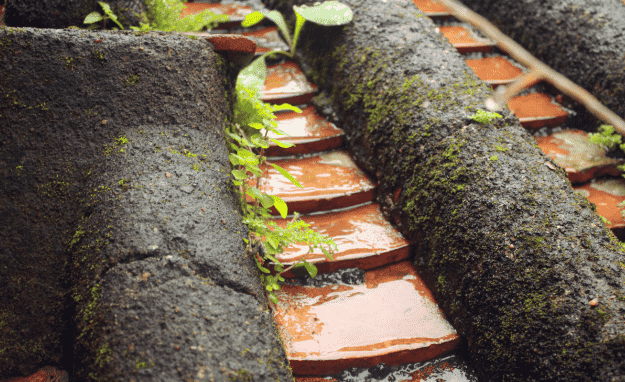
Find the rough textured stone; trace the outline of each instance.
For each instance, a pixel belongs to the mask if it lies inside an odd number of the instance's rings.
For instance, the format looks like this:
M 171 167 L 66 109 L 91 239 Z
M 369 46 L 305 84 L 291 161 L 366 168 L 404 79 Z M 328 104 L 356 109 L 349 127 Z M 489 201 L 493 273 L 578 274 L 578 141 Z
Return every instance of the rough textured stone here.
M 286 355 L 269 312 L 255 263 L 245 253 L 242 238 L 246 235 L 229 177 L 229 164 L 223 130 L 226 118 L 232 118 L 233 66 L 216 53 L 209 42 L 174 33 L 114 31 L 101 32 L 3 27 L 0 31 L 0 92 L 7 101 L 0 103 L 0 313 L 0 350 L 0 379 L 32 373 L 45 364 L 68 370 L 72 381 L 124 381 L 227 380 L 241 376 L 255 381 L 292 380 Z
M 625 258 L 614 236 L 602 223 L 586 199 L 574 193 L 563 170 L 558 169 L 508 111 L 503 112 L 504 118 L 482 126 L 467 117 L 481 107 L 492 89 L 481 83 L 448 41 L 435 32 L 435 26 L 408 0 L 344 0 L 354 11 L 354 22 L 344 27 L 325 28 L 308 23 L 304 26 L 298 51 L 306 74 L 324 91 L 313 102 L 344 131 L 358 163 L 379 181 L 379 201 L 386 215 L 414 244 L 414 263 L 454 327 L 467 339 L 467 353 L 483 381 L 617 381 L 625 377 L 625 276 Z M 293 26 L 292 0 L 265 0 L 265 4 L 284 13 Z M 402 190 L 394 203 L 393 194 L 398 188 Z M 594 308 L 589 302 L 597 297 L 599 302 Z
M 103 15 L 103 10 L 96 0 L 7 0 L 4 18 L 5 25 L 15 27 L 55 28 L 60 29 L 75 26 L 82 28 L 88 26 L 82 22 L 88 14 L 96 10 Z M 113 12 L 118 18 L 123 27 L 127 29 L 130 25 L 139 26 L 140 14 L 145 11 L 145 4 L 143 0 L 109 0 L 105 3 L 110 5 Z M 111 21 L 107 21 L 107 29 L 111 23 L 117 25 Z
M 462 0 L 467 6 L 488 19 L 503 32 L 518 42 L 539 59 L 590 92 L 601 102 L 622 118 L 625 118 L 625 4 L 619 0 Z M 583 107 L 567 104 L 580 113 L 572 121 L 574 127 L 587 130 L 584 125 L 595 125 L 594 117 L 590 117 Z

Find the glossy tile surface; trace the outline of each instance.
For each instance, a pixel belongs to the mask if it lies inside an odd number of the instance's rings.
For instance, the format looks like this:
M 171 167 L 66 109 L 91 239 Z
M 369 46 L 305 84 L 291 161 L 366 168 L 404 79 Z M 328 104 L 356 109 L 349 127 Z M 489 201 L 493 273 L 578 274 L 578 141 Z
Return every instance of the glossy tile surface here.
M 421 10 L 426 16 L 431 17 L 448 16 L 452 14 L 448 10 L 443 4 L 436 3 L 431 0 L 412 0 L 419 10 Z
M 308 103 L 315 94 L 317 89 L 316 85 L 309 83 L 301 70 L 294 61 L 288 61 L 287 62 L 267 67 L 267 77 L 264 85 L 261 90 L 261 101 L 273 103 L 288 103 L 295 105 Z
M 296 180 L 302 184 L 303 188 L 297 187 L 272 167 L 268 166 L 268 177 L 264 177 L 265 183 L 262 187 L 266 187 L 267 193 L 279 196 L 287 203 L 290 215 L 294 211 L 305 213 L 343 208 L 371 201 L 374 197 L 375 184 L 355 164 L 348 153 L 344 151 L 336 151 L 302 159 L 294 159 L 271 161 L 288 171 Z
M 495 57 L 486 57 L 479 59 L 467 59 L 466 62 L 469 67 L 474 71 L 479 78 L 490 85 L 497 85 L 506 84 L 514 81 L 515 78 L 522 74 L 522 69 L 516 66 L 505 58 L 500 56 Z
M 365 272 L 365 285 L 337 285 L 318 288 L 284 285 L 277 293 L 278 303 L 274 314 L 294 375 L 323 375 L 332 374 L 350 367 L 370 367 L 384 362 L 388 365 L 397 365 L 431 359 L 450 351 L 458 345 L 460 338 L 444 317 L 431 294 L 408 260 Z
M 289 51 L 287 44 L 282 40 L 276 27 L 269 27 L 257 31 L 243 32 L 242 35 L 253 40 L 257 44 L 256 53 L 258 55 L 266 53 L 271 51 L 280 50 Z
M 4 380 L 0 380 L 0 382 L 68 382 L 69 378 L 68 373 L 64 370 L 60 370 L 54 367 L 50 366 L 45 366 L 32 375 L 25 377 L 18 377 Z
M 370 369 L 358 368 L 351 368 L 340 373 L 325 378 L 318 376 L 295 376 L 295 382 L 353 382 L 357 381 L 378 382 L 400 381 L 403 382 L 474 382 L 478 380 L 472 377 L 466 366 L 456 355 L 448 355 L 429 361 L 413 363 L 401 365 L 389 366 L 385 368 L 379 367 L 374 367 Z
M 290 136 L 278 135 L 271 132 L 267 136 L 277 139 L 281 141 L 295 144 L 296 146 L 288 148 L 281 148 L 272 142 L 270 146 L 266 151 L 266 156 L 286 156 L 298 154 L 305 154 L 324 151 L 337 148 L 341 146 L 343 142 L 344 132 L 318 114 L 313 106 L 308 106 L 302 109 L 302 113 L 290 112 L 284 112 L 276 114 L 277 128 Z
M 614 179 L 604 179 L 578 187 L 574 187 L 575 191 L 584 196 L 592 203 L 597 206 L 597 214 L 606 218 L 612 224 L 606 224 L 615 234 L 621 240 L 625 240 L 625 221 L 621 213 L 625 208 L 617 205 L 625 200 L 625 181 L 622 177 Z
M 409 243 L 383 216 L 377 203 L 373 203 L 357 207 L 350 210 L 310 216 L 303 216 L 302 220 L 309 224 L 314 231 L 332 238 L 337 245 L 338 251 L 333 255 L 334 261 L 329 261 L 320 249 L 315 249 L 313 253 L 307 256 L 305 260 L 316 265 L 319 274 L 332 272 L 345 268 L 356 268 L 367 270 L 407 259 L 409 255 Z M 309 246 L 301 244 L 292 244 L 284 253 L 276 256 L 286 268 L 296 262 L 309 252 Z M 285 227 L 289 219 L 275 219 L 276 223 L 280 226 Z M 291 278 L 295 277 L 290 271 L 282 275 Z
M 461 54 L 473 52 L 490 52 L 495 44 L 491 42 L 479 39 L 473 35 L 471 31 L 461 26 L 440 26 L 439 30 Z
M 616 166 L 623 163 L 623 160 L 605 157 L 606 150 L 600 146 L 591 142 L 588 136 L 585 132 L 577 130 L 565 130 L 546 137 L 535 137 L 538 145 L 544 153 L 555 161 L 558 166 L 564 168 L 571 183 L 578 183 L 585 182 L 594 177 L 606 174 L 618 175 L 619 172 Z
M 511 110 L 519 119 L 522 126 L 533 130 L 537 130 L 544 126 L 555 127 L 565 122 L 569 114 L 554 102 L 549 95 L 542 93 L 532 93 L 512 98 L 508 104 L 508 106 Z

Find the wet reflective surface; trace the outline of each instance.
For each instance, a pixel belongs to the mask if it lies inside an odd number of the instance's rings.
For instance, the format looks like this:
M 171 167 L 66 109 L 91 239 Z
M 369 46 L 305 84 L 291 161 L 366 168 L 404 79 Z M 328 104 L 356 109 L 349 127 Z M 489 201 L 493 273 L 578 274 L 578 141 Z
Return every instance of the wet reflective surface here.
M 533 93 L 512 98 L 508 104 L 508 106 L 519 119 L 523 127 L 531 129 L 537 129 L 546 126 L 558 126 L 565 122 L 568 117 L 568 113 L 557 104 L 553 102 L 549 95 L 542 93 Z
M 503 57 L 499 56 L 497 57 L 486 57 L 479 59 L 470 59 L 466 60 L 467 65 L 472 68 L 476 75 L 485 82 L 491 85 L 498 85 L 512 82 L 515 78 L 522 74 L 522 69 L 518 67 Z
M 332 123 L 326 120 L 316 112 L 314 106 L 308 106 L 302 109 L 302 113 L 298 113 L 290 111 L 278 113 L 276 121 L 278 129 L 290 135 L 288 136 L 275 134 L 273 132 L 269 132 L 268 136 L 282 141 L 296 144 L 296 146 L 289 148 L 281 148 L 272 143 L 264 155 L 271 156 L 279 155 L 283 156 L 299 154 L 306 154 L 338 148 L 343 144 L 344 132 Z
M 255 31 L 249 31 L 241 33 L 242 35 L 251 39 L 257 44 L 256 51 L 256 55 L 263 54 L 271 51 L 282 50 L 288 51 L 289 49 L 286 43 L 282 40 L 276 27 L 270 27 L 262 29 Z
M 448 15 L 449 13 L 448 9 L 444 6 L 442 4 L 436 3 L 431 0 L 412 0 L 415 5 L 423 12 L 430 17 L 441 15 Z
M 573 183 L 578 183 L 587 181 L 597 176 L 604 174 L 618 175 L 619 171 L 615 166 L 624 162 L 622 160 L 606 157 L 606 150 L 599 145 L 592 143 L 585 132 L 577 130 L 565 130 L 546 137 L 535 137 L 537 143 L 542 151 L 566 171 L 569 179 Z
M 272 167 L 268 166 L 266 181 L 260 189 L 280 197 L 287 203 L 290 213 L 296 212 L 305 213 L 320 211 L 325 211 L 352 206 L 373 200 L 375 185 L 355 164 L 348 153 L 344 151 L 335 151 L 303 159 L 292 159 L 271 161 L 288 171 L 296 180 L 302 184 L 303 188 L 297 187 Z
M 451 351 L 459 344 L 459 336 L 443 316 L 431 293 L 408 260 L 365 272 L 365 284 L 352 286 L 337 285 L 318 288 L 284 285 L 276 294 L 279 300 L 274 314 L 292 368 L 297 375 L 326 375 L 339 372 L 349 367 L 371 367 L 384 363 L 392 365 L 426 361 Z
M 332 272 L 342 268 L 349 268 L 353 267 L 365 270 L 406 259 L 409 255 L 409 243 L 383 216 L 377 203 L 372 203 L 345 211 L 337 212 L 330 212 L 326 214 L 301 217 L 305 222 L 311 224 L 311 228 L 321 234 L 330 236 L 337 245 L 338 250 L 333 256 L 334 261 L 329 261 L 320 249 L 315 249 L 313 253 L 306 256 L 307 261 L 316 265 L 319 273 Z M 309 252 L 309 245 L 299 244 L 292 244 L 284 253 L 276 256 L 285 267 L 296 262 Z M 277 224 L 284 227 L 290 219 L 276 219 Z M 292 273 L 288 272 L 283 277 L 295 277 Z
M 281 103 L 289 103 L 293 105 L 304 104 L 310 101 L 315 94 L 317 89 L 316 85 L 309 83 L 300 68 L 292 61 L 285 62 L 267 67 L 267 77 L 264 85 L 261 90 L 261 98 L 264 102 Z
M 296 382 L 399 382 L 403 381 L 410 382 L 476 382 L 478 381 L 473 372 L 467 368 L 466 364 L 456 355 L 450 355 L 441 357 L 431 361 L 412 363 L 399 366 L 389 366 L 383 363 L 370 368 L 359 368 L 353 367 L 331 376 L 323 377 L 295 377 Z
M 615 234 L 621 240 L 625 240 L 625 220 L 621 214 L 625 207 L 620 207 L 619 204 L 625 201 L 625 180 L 622 177 L 614 179 L 600 179 L 593 183 L 589 183 L 578 187 L 574 187 L 575 191 L 584 196 L 592 203 L 597 206 L 597 214 L 606 218 L 612 224 L 606 224 Z
M 495 44 L 484 40 L 479 39 L 468 29 L 462 26 L 440 26 L 439 30 L 461 54 L 472 52 L 490 52 Z

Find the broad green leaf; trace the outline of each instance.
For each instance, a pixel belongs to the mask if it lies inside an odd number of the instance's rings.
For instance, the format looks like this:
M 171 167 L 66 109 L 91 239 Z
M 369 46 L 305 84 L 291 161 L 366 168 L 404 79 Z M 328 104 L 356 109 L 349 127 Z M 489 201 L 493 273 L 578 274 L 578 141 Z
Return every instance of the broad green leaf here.
M 269 138 L 269 140 L 270 140 L 280 147 L 283 148 L 287 148 L 295 146 L 295 144 L 283 142 L 272 138 Z
M 289 136 L 291 135 L 281 130 L 276 128 L 277 127 L 272 127 L 267 130 L 269 130 L 279 135 L 284 135 Z
M 312 6 L 303 5 L 298 7 L 294 4 L 293 8 L 296 14 L 301 15 L 305 20 L 326 26 L 335 26 L 348 24 L 353 18 L 353 13 L 350 7 L 337 1 L 326 1 L 323 3 Z
M 237 155 L 232 153 L 229 154 L 229 159 L 232 164 L 235 165 L 241 165 L 245 164 L 245 160 Z
M 274 201 L 272 197 L 271 196 L 264 193 L 261 195 L 263 195 L 260 199 L 261 205 L 265 208 L 269 208 L 273 206 L 274 205 Z
M 99 25 L 94 23 L 95 24 L 92 24 L 85 28 L 87 30 L 91 30 L 95 29 L 99 27 Z
M 246 171 L 242 170 L 232 170 L 232 174 L 234 175 L 237 180 L 243 180 L 247 179 L 247 175 Z
M 322 252 L 326 255 L 326 256 L 329 260 L 334 261 L 334 259 L 333 259 L 331 254 L 322 246 L 321 247 Z
M 253 122 L 254 123 L 249 123 L 249 126 L 255 129 L 259 130 L 264 128 L 264 126 L 263 125 L 259 123 Z
M 263 193 L 255 187 L 251 187 L 247 190 L 247 194 L 251 196 L 255 199 L 262 200 L 263 196 Z
M 273 10 L 265 14 L 265 16 L 273 21 L 278 27 L 283 35 L 289 46 L 291 46 L 291 37 L 289 32 L 285 21 L 281 13 L 275 10 Z
M 233 184 L 237 186 L 241 186 L 243 183 L 240 181 L 239 181 L 232 179 Z
M 291 55 L 295 54 L 296 45 L 302 28 L 306 20 L 299 13 L 295 12 L 296 17 L 296 21 L 294 34 L 293 43 L 291 46 Z M 295 5 L 294 8 L 295 10 Z
M 254 25 L 263 20 L 265 16 L 260 12 L 257 11 L 246 15 L 245 19 L 241 24 L 242 27 L 249 27 Z
M 280 264 L 279 260 L 273 256 L 271 255 L 269 255 L 265 256 L 277 264 Z
M 271 292 L 269 297 L 271 301 L 275 304 L 278 304 L 278 300 L 275 294 L 276 293 Z
M 267 285 L 266 287 L 266 291 L 267 290 L 271 292 L 273 290 L 272 285 Z
M 295 106 L 285 103 L 286 104 L 276 105 L 270 105 L 272 111 L 276 111 L 289 110 L 299 113 L 302 113 L 302 110 Z
M 273 289 L 276 290 L 280 290 L 280 285 L 276 282 L 274 280 L 274 284 L 272 284 Z
M 246 88 L 251 89 L 254 94 L 259 94 L 265 82 L 266 78 L 266 67 L 265 60 L 263 56 L 261 56 L 239 72 L 237 79 L 237 88 L 242 87 Z
M 228 133 L 230 137 L 237 141 L 240 145 L 241 144 L 241 140 L 242 138 L 236 134 L 232 133 Z
M 264 273 L 270 273 L 270 271 L 269 270 L 265 268 L 260 265 L 258 266 L 260 270 Z M 257 261 L 257 265 L 258 263 L 259 265 L 258 260 L 255 260 Z
M 251 137 L 252 143 L 256 145 L 258 147 L 264 148 L 268 148 L 269 146 L 267 139 L 266 139 L 259 134 L 257 134 Z
M 286 170 L 279 166 L 273 163 L 268 163 L 273 167 L 289 180 L 295 185 L 300 188 L 304 188 L 303 187 L 290 173 L 289 174 Z
M 313 278 L 315 277 L 317 273 L 317 269 L 315 265 L 307 262 L 303 264 L 304 265 L 309 274 L 311 278 Z
M 278 212 L 279 212 L 282 217 L 282 218 L 286 218 L 287 212 L 288 214 L 288 208 L 286 203 L 280 198 L 274 195 L 271 195 L 274 201 L 274 206 Z
M 113 14 L 112 11 L 110 7 L 107 3 L 98 1 L 98 2 L 106 14 L 110 16 Z
M 87 24 L 91 24 L 95 22 L 101 21 L 103 19 L 103 15 L 97 12 L 93 12 L 89 14 L 88 14 L 84 20 L 84 23 Z

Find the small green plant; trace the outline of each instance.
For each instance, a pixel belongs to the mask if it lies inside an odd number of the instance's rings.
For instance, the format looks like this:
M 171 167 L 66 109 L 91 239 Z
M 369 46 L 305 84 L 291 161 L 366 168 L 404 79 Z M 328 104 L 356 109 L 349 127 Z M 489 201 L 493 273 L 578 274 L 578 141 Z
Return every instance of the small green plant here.
M 492 112 L 486 112 L 482 110 L 478 109 L 476 114 L 469 116 L 469 118 L 481 124 L 485 124 L 489 123 L 498 118 L 503 118 L 500 114 Z
M 270 208 L 274 207 L 283 218 L 287 218 L 288 208 L 285 202 L 277 196 L 268 194 L 261 190 L 261 182 L 268 164 L 298 187 L 303 187 L 295 178 L 284 169 L 276 164 L 267 162 L 264 153 L 270 142 L 284 148 L 294 146 L 267 136 L 270 131 L 278 135 L 287 135 L 277 128 L 275 111 L 286 110 L 301 112 L 299 108 L 288 104 L 276 105 L 268 105 L 260 100 L 260 90 L 266 79 L 266 64 L 262 56 L 240 72 L 238 76 L 235 89 L 237 96 L 234 112 L 234 121 L 227 129 L 230 146 L 229 158 L 233 167 L 232 172 L 234 185 L 239 188 L 241 197 L 240 202 L 243 212 L 243 222 L 249 227 L 250 235 L 246 240 L 248 253 L 253 253 L 256 264 L 262 273 L 261 281 L 268 292 L 270 301 L 276 304 L 277 300 L 274 291 L 280 289 L 278 282 L 286 280 L 280 275 L 295 267 L 304 266 L 310 276 L 314 278 L 317 273 L 317 267 L 305 261 L 306 254 L 286 270 L 275 256 L 280 253 L 292 243 L 305 243 L 309 245 L 309 253 L 319 247 L 329 260 L 333 260 L 332 255 L 336 249 L 336 245 L 331 238 L 319 234 L 311 229 L 310 225 L 299 219 L 296 212 L 292 220 L 288 222 L 285 228 L 278 226 L 271 218 Z M 274 262 L 275 276 L 271 275 L 265 264 L 269 260 Z
M 120 29 L 124 29 L 122 25 L 117 21 L 117 17 L 112 11 L 109 5 L 106 3 L 98 1 L 104 12 L 104 15 L 103 15 L 96 11 L 88 14 L 83 22 L 85 24 L 93 24 L 85 29 L 91 30 L 100 27 L 95 23 L 102 20 L 102 29 L 106 29 L 106 20 L 110 19 L 118 25 Z M 115 26 L 113 29 L 117 29 Z
M 300 33 L 305 21 L 309 21 L 320 25 L 331 26 L 335 26 L 348 24 L 353 18 L 353 12 L 348 6 L 337 1 L 327 1 L 323 3 L 316 3 L 312 6 L 301 5 L 303 6 L 292 5 L 296 16 L 296 22 L 293 39 L 290 34 L 283 16 L 280 12 L 274 10 L 269 12 L 254 12 L 247 15 L 245 19 L 241 24 L 244 27 L 252 26 L 263 20 L 266 16 L 276 24 L 290 48 L 290 52 L 280 51 L 276 51 L 265 54 L 263 57 L 269 54 L 281 53 L 293 58 L 295 53 L 296 46 Z
M 616 133 L 612 125 L 602 124 L 604 125 L 599 126 L 599 132 L 595 133 L 589 133 L 589 137 L 591 142 L 604 147 L 609 150 L 617 150 L 619 149 L 625 153 L 625 143 L 621 143 L 622 138 L 620 134 Z M 625 220 L 625 202 L 622 202 L 616 205 L 621 209 L 621 215 Z M 617 169 L 625 173 L 625 163 L 624 165 L 618 165 Z M 625 174 L 621 174 L 624 178 Z
M 145 3 L 147 9 L 146 16 L 149 23 L 140 23 L 140 27 L 131 26 L 130 28 L 137 31 L 147 31 L 154 30 L 188 32 L 201 30 L 205 27 L 212 30 L 220 21 L 228 21 L 227 15 L 219 15 L 214 13 L 209 10 L 205 10 L 196 14 L 186 16 L 183 18 L 180 17 L 181 13 L 186 7 L 180 0 L 146 0 Z
M 615 150 L 618 148 L 625 152 L 625 143 L 621 144 L 621 135 L 615 132 L 613 126 L 604 124 L 598 127 L 599 133 L 589 133 L 590 141 L 596 144 L 600 145 L 604 145 L 609 150 Z
M 496 155 L 494 155 L 490 157 L 490 161 L 496 161 L 498 160 L 498 156 Z

